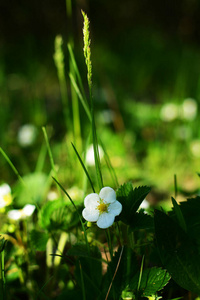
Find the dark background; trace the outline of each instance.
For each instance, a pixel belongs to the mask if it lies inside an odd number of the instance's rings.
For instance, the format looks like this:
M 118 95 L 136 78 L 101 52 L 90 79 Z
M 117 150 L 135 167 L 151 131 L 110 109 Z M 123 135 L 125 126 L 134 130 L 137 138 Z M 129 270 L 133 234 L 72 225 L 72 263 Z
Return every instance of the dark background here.
M 119 80 L 127 89 L 127 93 L 133 93 L 137 95 L 147 94 L 154 96 L 159 89 L 173 84 L 184 55 L 189 62 L 194 59 L 193 54 L 188 58 L 187 49 L 198 52 L 200 39 L 200 20 L 199 16 L 200 10 L 200 2 L 196 0 L 188 1 L 133 1 L 129 0 L 121 1 L 80 1 L 72 1 L 72 20 L 66 14 L 66 4 L 64 0 L 55 1 L 0 1 L 0 58 L 5 74 L 20 72 L 30 76 L 37 72 L 39 67 L 48 68 L 48 74 L 55 71 L 52 57 L 54 50 L 54 39 L 57 34 L 62 34 L 67 43 L 71 34 L 76 44 L 75 49 L 81 53 L 82 47 L 82 21 L 81 9 L 85 10 L 89 17 L 91 24 L 93 55 L 94 66 L 101 67 L 101 71 L 111 77 L 111 83 L 116 84 Z M 137 75 L 145 63 L 148 72 L 138 76 L 144 76 L 143 86 L 138 82 Z M 192 82 L 188 89 L 191 94 L 196 92 L 196 87 Z M 151 60 L 155 65 L 151 71 Z M 95 69 L 94 73 L 99 72 Z

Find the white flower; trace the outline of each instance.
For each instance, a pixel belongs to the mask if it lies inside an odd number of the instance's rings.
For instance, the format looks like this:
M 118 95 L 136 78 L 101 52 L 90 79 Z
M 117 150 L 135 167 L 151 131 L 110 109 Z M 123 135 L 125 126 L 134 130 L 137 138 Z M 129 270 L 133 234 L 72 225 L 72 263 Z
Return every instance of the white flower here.
M 186 98 L 188 99 L 185 99 L 182 105 L 182 118 L 187 120 L 190 121 L 194 120 L 197 114 L 197 103 L 194 99 L 190 98 Z
M 11 190 L 10 186 L 7 184 L 5 183 L 0 186 L 0 208 L 2 208 L 9 205 L 12 201 Z
M 35 206 L 35 205 L 34 205 L 29 204 L 25 205 L 23 209 L 19 209 L 11 210 L 8 212 L 8 218 L 12 220 L 17 220 L 24 219 L 32 215 L 36 207 Z
M 190 150 L 192 153 L 194 157 L 200 158 L 200 140 L 193 140 L 190 144 Z
M 100 228 L 104 229 L 109 227 L 113 224 L 115 217 L 119 215 L 120 214 L 122 210 L 122 206 L 120 202 L 116 200 L 116 194 L 114 190 L 109 187 L 105 187 L 100 190 L 99 196 L 97 193 L 92 193 L 86 196 L 84 200 L 84 203 L 85 207 L 82 213 L 82 214 L 84 218 L 85 219 L 90 222 L 97 222 L 97 226 Z
M 149 202 L 145 199 L 144 199 L 139 208 L 140 209 L 144 209 L 144 210 L 149 208 L 150 207 Z
M 86 157 L 86 161 L 87 165 L 92 166 L 96 165 L 95 164 L 94 153 L 93 145 L 90 145 L 88 149 L 87 148 Z M 100 159 L 102 159 L 104 155 L 102 147 L 99 144 L 98 147 L 99 155 Z
M 37 134 L 37 129 L 34 125 L 30 124 L 25 124 L 19 129 L 18 134 L 18 140 L 19 144 L 23 147 L 25 147 L 29 146 L 33 144 L 36 138 Z
M 179 113 L 179 109 L 178 105 L 177 105 L 173 103 L 167 103 L 163 105 L 160 112 L 160 116 L 163 121 L 165 121 L 170 122 L 174 120 L 178 117 Z

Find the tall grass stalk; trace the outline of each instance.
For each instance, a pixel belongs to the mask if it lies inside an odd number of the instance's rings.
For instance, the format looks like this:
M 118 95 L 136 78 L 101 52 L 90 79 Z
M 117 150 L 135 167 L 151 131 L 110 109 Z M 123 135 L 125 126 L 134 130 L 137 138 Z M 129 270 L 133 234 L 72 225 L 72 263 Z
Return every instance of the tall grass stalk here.
M 75 72 L 75 74 L 69 73 L 69 77 L 72 85 L 73 85 L 75 91 L 85 111 L 91 124 L 92 124 L 92 116 L 90 108 L 89 108 L 85 93 L 83 86 L 83 85 L 79 70 L 78 69 L 72 48 L 70 44 L 68 44 L 68 48 L 70 56 L 71 61 L 73 65 L 73 68 Z M 117 187 L 119 186 L 118 180 L 113 167 L 112 166 L 111 162 L 104 145 L 103 144 L 103 143 L 100 139 L 99 141 L 104 151 L 106 163 L 110 173 L 113 180 L 114 185 Z M 92 104 L 93 102 L 91 98 Z M 93 107 L 93 111 L 94 113 L 94 109 Z M 75 77 L 76 74 L 76 79 Z M 77 78 L 77 82 L 76 80 Z
M 78 83 L 80 87 L 80 90 L 83 96 L 85 102 L 87 102 L 85 92 L 82 81 L 78 67 L 76 63 L 76 62 L 72 48 L 71 44 L 69 43 L 67 44 L 70 57 L 70 59 L 73 65 L 73 68 L 75 72 Z
M 0 146 L 0 151 L 3 156 L 6 160 L 16 175 L 18 179 L 23 185 L 24 187 L 25 185 L 25 183 L 23 179 L 13 164 L 9 158 Z
M 51 167 L 53 174 L 53 175 L 57 180 L 57 173 L 53 157 L 49 141 L 48 136 L 46 130 L 45 126 L 44 128 L 43 126 L 42 129 L 44 136 L 46 144 L 47 149 L 49 156 Z M 59 189 L 58 190 L 59 194 L 62 200 L 62 196 Z
M 82 152 L 82 145 L 81 132 L 81 128 L 79 110 L 79 103 L 78 99 L 77 94 L 71 81 L 71 91 L 72 103 L 73 121 L 74 140 L 74 142 L 78 150 L 78 151 Z M 70 74 L 72 74 L 75 78 L 75 72 L 73 63 L 70 60 Z
M 92 189 L 95 194 L 95 191 L 92 181 L 88 172 L 80 156 L 78 152 L 73 144 L 72 142 L 72 144 L 73 148 L 76 154 L 83 169 L 85 173 L 85 174 L 89 181 Z
M 106 296 L 105 300 L 107 300 L 111 289 L 112 287 L 113 282 L 117 273 L 121 260 L 124 248 L 124 245 L 121 250 L 117 265 L 115 271 L 115 273 L 113 275 L 109 288 L 107 293 Z
M 38 157 L 37 163 L 35 169 L 36 174 L 37 172 L 41 172 L 44 166 L 46 155 L 47 151 L 47 147 L 46 147 L 45 143 L 43 143 Z
M 5 276 L 5 272 L 4 257 L 4 249 L 0 254 L 0 280 L 1 288 L 0 293 L 1 291 L 0 299 L 2 300 L 6 300 L 6 288 L 5 284 L 6 286 Z
M 92 94 L 92 69 L 91 56 L 91 52 L 90 45 L 91 43 L 89 35 L 89 20 L 86 14 L 82 11 L 82 14 L 84 19 L 83 34 L 84 48 L 83 48 L 87 70 L 87 77 L 89 90 L 90 100 L 91 113 L 92 121 L 92 127 L 93 145 L 95 162 L 96 172 L 98 184 L 100 190 L 103 186 L 103 179 L 101 171 L 101 166 L 99 152 L 98 145 L 98 141 L 96 132 L 96 128 L 94 114 L 94 104 Z
M 141 264 L 139 277 L 138 282 L 137 291 L 141 290 L 140 289 L 141 282 L 143 270 L 144 264 L 144 256 L 143 256 Z
M 87 237 L 87 235 L 85 227 L 83 223 L 81 215 L 80 215 L 78 210 L 74 202 L 70 196 L 61 184 L 54 178 L 53 178 L 54 180 L 60 188 L 68 198 L 72 204 L 75 209 L 76 212 L 79 218 L 82 228 L 84 235 L 85 240 L 88 252 L 88 255 L 90 255 L 90 249 Z
M 57 174 L 54 161 L 50 145 L 48 137 L 46 130 L 45 126 L 44 128 L 43 126 L 42 129 L 44 136 L 46 144 L 47 149 L 49 156 L 51 167 L 53 171 L 55 179 L 56 177 L 57 179 Z
M 63 41 L 62 36 L 58 35 L 55 39 L 55 52 L 53 57 L 57 70 L 58 77 L 59 81 L 61 96 L 63 106 L 65 121 L 67 129 L 69 130 L 70 126 L 70 122 L 69 103 L 68 94 L 66 80 L 65 73 L 64 54 L 62 49 Z

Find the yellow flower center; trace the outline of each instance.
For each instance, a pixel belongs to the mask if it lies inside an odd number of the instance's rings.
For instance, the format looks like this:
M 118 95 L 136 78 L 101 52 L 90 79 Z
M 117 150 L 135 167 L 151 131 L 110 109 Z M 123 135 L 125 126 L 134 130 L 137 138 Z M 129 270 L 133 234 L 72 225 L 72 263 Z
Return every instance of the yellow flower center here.
M 5 205 L 7 205 L 11 204 L 12 200 L 12 198 L 11 194 L 7 194 L 3 196 L 3 198 Z
M 102 199 L 101 198 L 99 202 L 98 200 L 99 204 L 97 207 L 97 209 L 98 209 L 100 213 L 108 212 L 108 208 L 109 204 L 104 203 Z

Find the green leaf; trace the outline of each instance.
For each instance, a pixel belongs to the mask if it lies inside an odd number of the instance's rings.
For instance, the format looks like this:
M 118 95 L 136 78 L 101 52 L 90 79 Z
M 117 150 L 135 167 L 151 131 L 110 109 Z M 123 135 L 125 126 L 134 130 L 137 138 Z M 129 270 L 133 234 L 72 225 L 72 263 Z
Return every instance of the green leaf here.
M 38 251 L 45 251 L 47 242 L 49 237 L 49 235 L 48 233 L 33 229 L 30 233 L 30 241 L 33 248 Z
M 150 191 L 150 187 L 144 186 L 138 187 L 133 190 L 132 184 L 130 183 L 126 183 L 119 187 L 119 188 L 116 193 L 117 195 L 117 199 L 122 205 L 122 212 L 120 215 L 119 219 L 123 221 L 125 223 L 129 225 L 131 225 L 136 212 L 142 202 Z
M 172 197 L 171 196 L 174 210 L 175 213 L 180 226 L 181 226 L 181 227 L 186 233 L 187 229 L 187 228 L 184 217 L 183 216 L 182 212 L 178 204 L 174 198 Z
M 167 271 L 157 267 L 152 267 L 154 268 L 149 268 L 145 270 L 143 270 L 141 279 L 140 284 L 139 291 L 137 291 L 138 286 L 138 282 L 140 273 L 136 274 L 129 284 L 129 288 L 135 292 L 135 293 L 139 293 L 141 297 L 142 296 L 146 297 L 155 295 L 157 292 L 164 288 L 164 287 L 169 281 L 171 277 Z
M 164 266 L 170 274 L 173 279 L 182 287 L 186 289 L 195 293 L 200 294 L 200 259 L 197 246 L 196 244 L 173 219 L 168 216 L 164 213 L 160 211 L 156 210 L 154 219 L 155 223 L 155 231 L 157 243 L 158 248 L 161 260 Z
M 79 243 L 75 245 L 68 251 L 69 252 L 66 254 L 80 257 L 76 260 L 76 266 L 75 275 L 79 286 L 82 286 L 82 279 L 84 284 L 86 295 L 86 299 L 97 299 L 97 297 L 101 292 L 101 287 L 100 289 L 102 278 L 102 263 L 101 254 L 97 246 L 90 246 L 90 257 L 88 254 L 88 245 Z
M 39 215 L 39 219 L 40 225 L 43 229 L 48 230 L 55 230 L 59 229 L 62 230 L 66 230 L 74 226 L 78 223 L 79 219 L 77 214 L 74 211 L 72 212 L 68 204 L 62 200 L 53 200 L 55 201 L 50 201 L 45 204 L 41 209 Z
M 154 222 L 153 217 L 145 213 L 141 210 L 140 211 L 135 213 L 134 217 L 131 223 L 131 229 L 135 230 L 136 229 L 140 229 L 153 230 L 154 228 Z
M 192 238 L 197 239 L 198 239 L 200 243 L 200 196 L 198 196 L 194 198 L 190 198 L 185 201 L 181 202 L 179 206 L 183 215 L 185 222 L 187 226 L 187 232 Z M 169 214 L 173 216 L 175 213 L 173 209 L 173 212 L 169 212 L 171 213 Z

